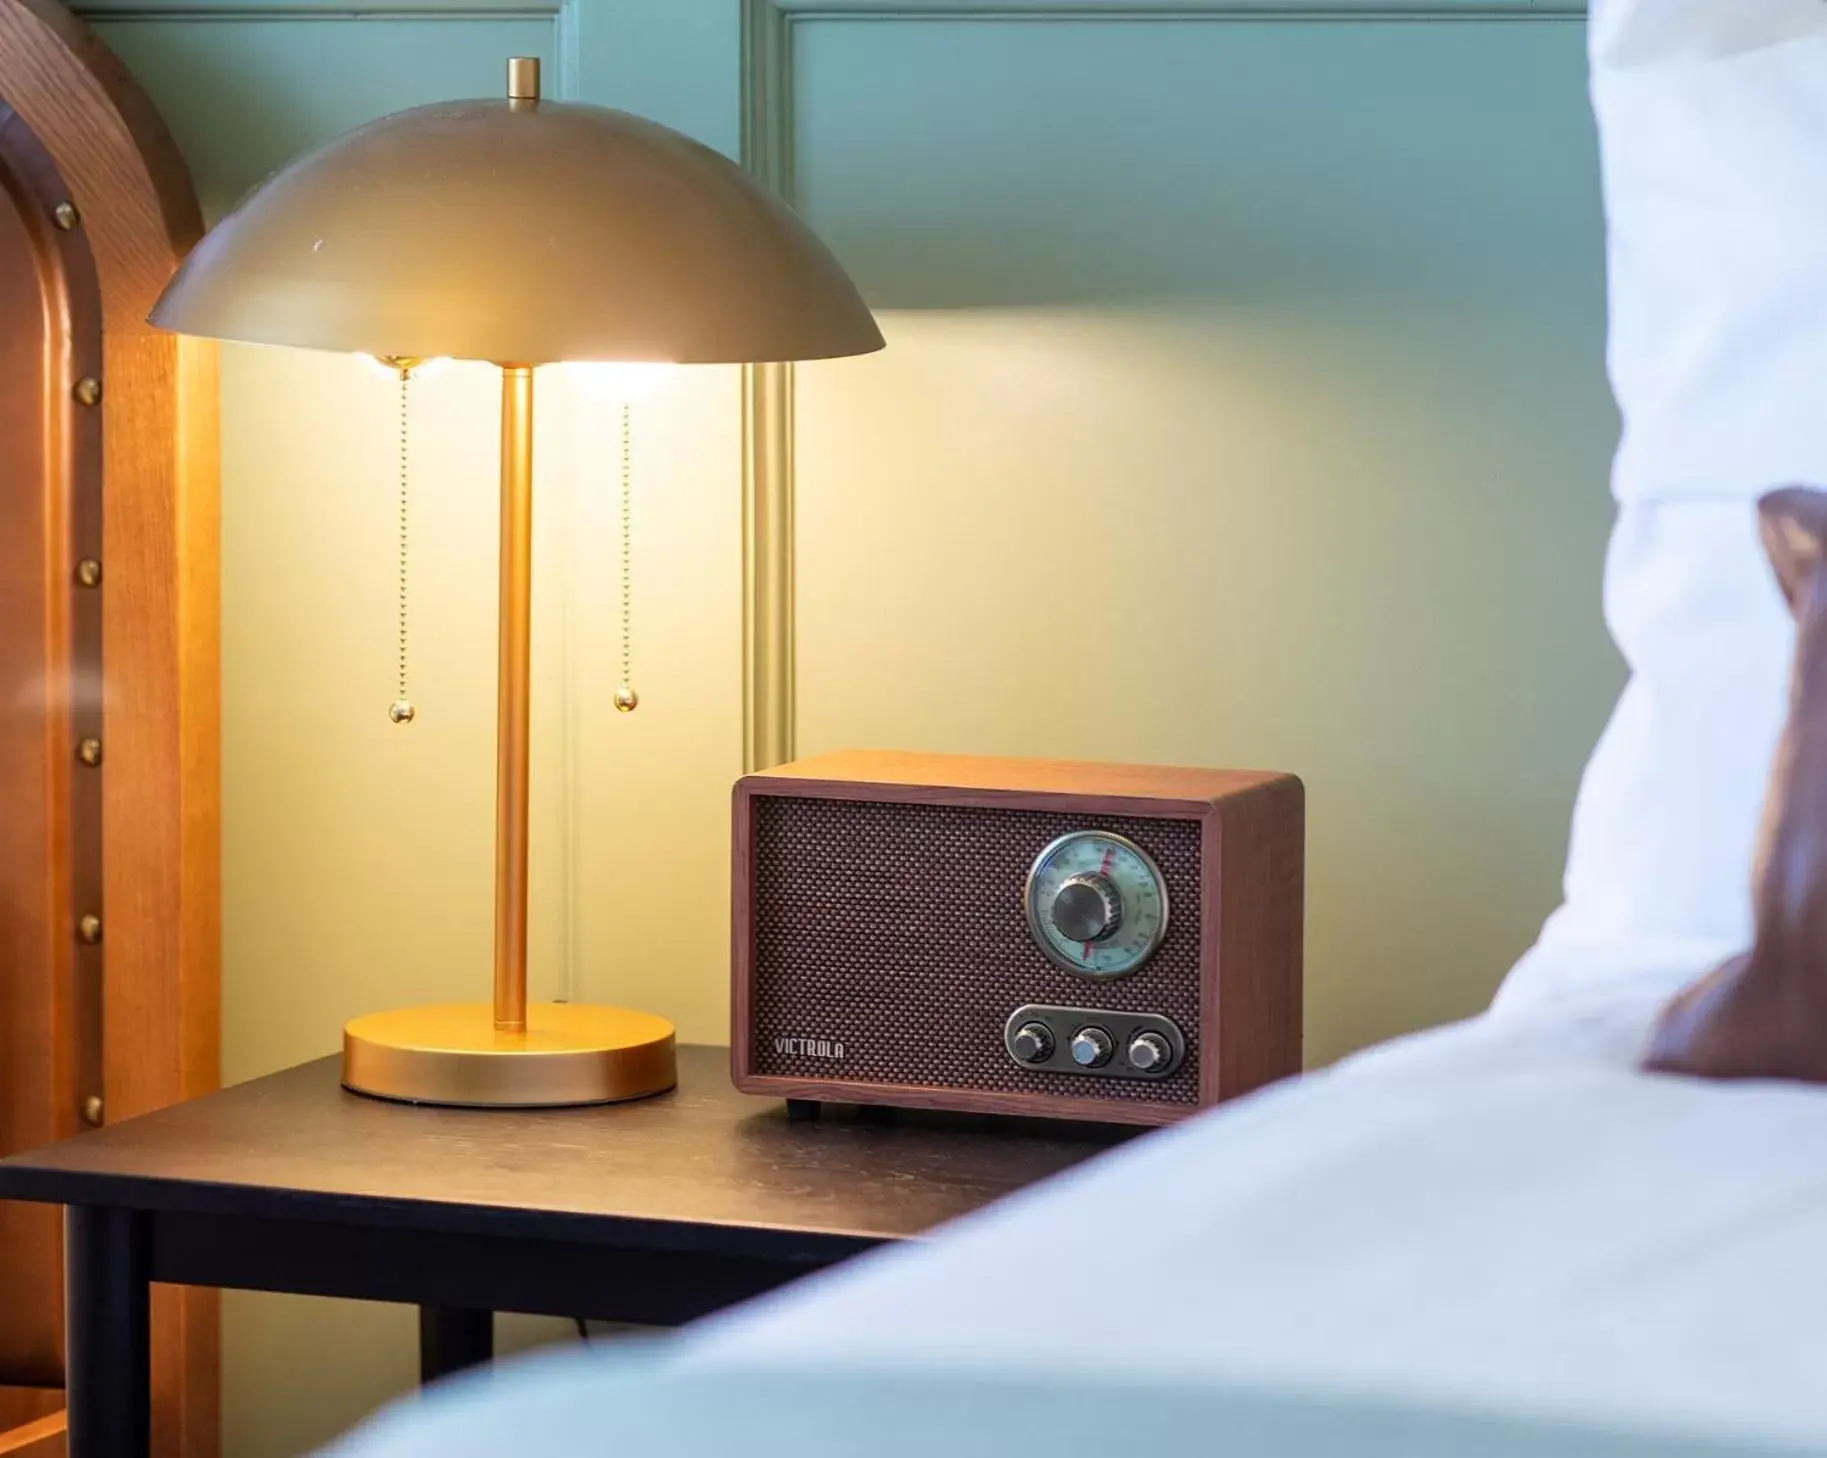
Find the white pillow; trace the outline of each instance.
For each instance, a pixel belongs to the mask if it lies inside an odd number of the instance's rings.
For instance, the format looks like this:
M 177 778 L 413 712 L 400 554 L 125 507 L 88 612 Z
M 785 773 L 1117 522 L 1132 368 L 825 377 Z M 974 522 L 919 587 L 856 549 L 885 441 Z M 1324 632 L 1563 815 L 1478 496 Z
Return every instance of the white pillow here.
M 1563 904 L 1499 993 L 1498 1007 L 1685 957 L 1697 971 L 1749 943 L 1751 844 L 1772 748 L 1783 718 L 1792 629 L 1754 535 L 1752 504 L 1763 491 L 1788 483 L 1827 483 L 1827 0 L 1592 0 L 1589 38 L 1608 220 L 1611 377 L 1625 425 L 1612 480 L 1620 510 L 1606 570 L 1605 615 L 1632 676 L 1586 771 L 1576 807 Z

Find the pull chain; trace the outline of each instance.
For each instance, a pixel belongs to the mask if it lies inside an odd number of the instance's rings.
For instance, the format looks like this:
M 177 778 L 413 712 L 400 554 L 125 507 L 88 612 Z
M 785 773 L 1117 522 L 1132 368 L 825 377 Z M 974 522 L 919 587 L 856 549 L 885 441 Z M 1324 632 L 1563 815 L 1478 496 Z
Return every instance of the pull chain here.
M 397 612 L 397 696 L 389 710 L 389 717 L 394 724 L 408 724 L 415 718 L 416 710 L 408 695 L 408 627 L 409 509 L 409 386 L 416 360 L 395 357 L 385 360 L 398 371 L 398 552 L 397 567 L 398 589 Z
M 621 531 L 621 680 L 614 694 L 614 704 L 618 711 L 631 714 L 638 706 L 640 697 L 632 685 L 632 589 L 630 407 L 625 401 L 621 408 L 621 495 L 620 499 Z

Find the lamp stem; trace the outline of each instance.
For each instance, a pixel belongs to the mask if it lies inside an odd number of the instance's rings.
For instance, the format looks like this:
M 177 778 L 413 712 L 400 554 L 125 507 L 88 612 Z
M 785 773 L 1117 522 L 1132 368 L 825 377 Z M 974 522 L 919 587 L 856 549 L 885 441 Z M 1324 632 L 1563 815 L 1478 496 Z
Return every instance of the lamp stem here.
M 502 367 L 500 540 L 494 976 L 493 1021 L 498 1032 L 524 1032 L 526 1025 L 529 789 L 533 406 L 533 367 L 508 363 Z

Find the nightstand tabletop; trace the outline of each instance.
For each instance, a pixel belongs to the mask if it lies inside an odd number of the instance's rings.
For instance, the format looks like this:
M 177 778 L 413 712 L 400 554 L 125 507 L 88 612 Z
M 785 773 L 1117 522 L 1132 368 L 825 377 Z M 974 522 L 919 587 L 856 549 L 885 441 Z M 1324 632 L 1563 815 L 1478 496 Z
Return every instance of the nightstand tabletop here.
M 500 1235 L 524 1235 L 822 1263 L 882 1242 L 909 1238 L 1077 1163 L 1124 1137 L 1108 1129 L 933 1116 L 881 1125 L 845 1117 L 790 1123 L 782 1104 L 738 1094 L 728 1082 L 726 1049 L 689 1046 L 680 1048 L 680 1088 L 662 1096 L 624 1104 L 569 1110 L 493 1111 L 405 1106 L 354 1095 L 339 1087 L 337 1059 L 318 1060 L 0 1162 L 0 1198 L 203 1215 L 322 1221 Z
M 1131 1131 L 938 1115 L 790 1120 L 784 1105 L 739 1094 L 729 1085 L 727 1049 L 681 1047 L 679 1089 L 648 1100 L 594 1108 L 505 1112 L 419 1107 L 375 1101 L 340 1088 L 338 1059 L 322 1059 L 0 1162 L 0 1198 L 65 1204 L 69 1458 L 146 1458 L 150 1451 L 150 1289 L 157 1282 L 418 1304 L 422 1377 L 429 1381 L 490 1359 L 494 1311 L 519 1311 L 659 1326 L 678 1325 L 733 1306 L 879 1245 L 915 1236 L 1093 1156 Z

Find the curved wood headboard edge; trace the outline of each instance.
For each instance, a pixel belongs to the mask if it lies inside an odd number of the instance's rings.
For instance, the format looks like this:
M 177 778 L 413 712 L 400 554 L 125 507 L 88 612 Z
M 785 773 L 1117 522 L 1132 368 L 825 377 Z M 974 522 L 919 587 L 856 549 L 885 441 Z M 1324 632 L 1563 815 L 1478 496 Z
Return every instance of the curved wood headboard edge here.
M 167 232 L 181 258 L 200 239 L 204 230 L 201 212 L 186 163 L 161 115 L 124 65 L 95 32 L 57 0 L 13 0 L 53 33 L 72 56 L 78 58 L 106 95 L 125 126 L 145 164 L 159 200 Z
M 206 1092 L 219 1082 L 220 916 L 220 734 L 218 438 L 214 347 L 152 330 L 145 314 L 202 229 L 200 213 L 182 157 L 149 101 L 98 38 L 55 0 L 0 0 L 0 94 L 53 156 L 94 254 L 102 305 L 103 365 L 102 434 L 103 806 L 104 986 L 102 1020 L 105 1118 L 110 1122 Z M 210 1458 L 218 1447 L 217 1301 L 210 1291 L 158 1287 L 154 1294 L 154 1451 L 162 1458 Z

